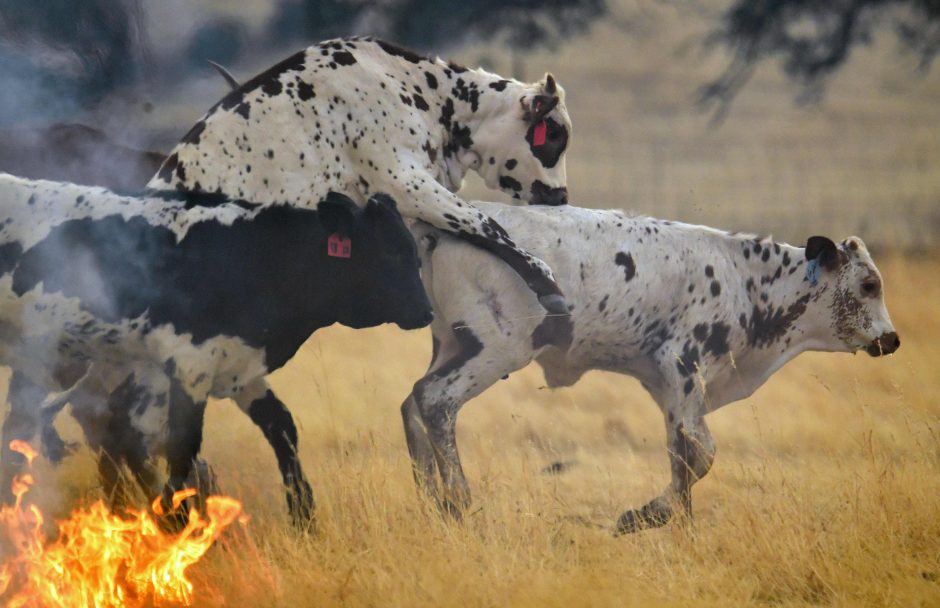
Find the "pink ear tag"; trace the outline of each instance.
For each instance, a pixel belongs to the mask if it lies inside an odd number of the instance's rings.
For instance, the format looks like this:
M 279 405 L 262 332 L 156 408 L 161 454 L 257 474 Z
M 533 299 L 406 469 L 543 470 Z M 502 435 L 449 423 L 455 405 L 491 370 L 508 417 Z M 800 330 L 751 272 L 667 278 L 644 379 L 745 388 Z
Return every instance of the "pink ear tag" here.
M 546 136 L 547 126 L 545 121 L 543 120 L 536 125 L 533 132 L 533 137 L 532 146 L 540 146 L 545 144 L 546 140 Z
M 328 254 L 330 257 L 349 258 L 351 257 L 351 241 L 349 237 L 344 237 L 335 233 L 328 236 Z

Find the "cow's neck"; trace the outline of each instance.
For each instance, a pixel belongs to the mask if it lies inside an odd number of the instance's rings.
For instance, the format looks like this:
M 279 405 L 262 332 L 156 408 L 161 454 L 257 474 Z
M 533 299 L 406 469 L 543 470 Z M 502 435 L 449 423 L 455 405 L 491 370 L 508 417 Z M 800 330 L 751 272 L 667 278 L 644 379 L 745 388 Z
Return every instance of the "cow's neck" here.
M 423 87 L 429 97 L 428 101 L 434 100 L 442 110 L 451 99 L 453 105 L 452 118 L 462 125 L 472 125 L 496 113 L 502 115 L 509 103 L 520 104 L 519 100 L 526 92 L 527 84 L 514 79 L 506 79 L 482 69 L 474 69 L 464 68 L 438 60 L 427 70 L 436 77 L 437 88 L 433 90 Z
M 513 104 L 519 104 L 526 91 L 526 83 L 511 79 L 505 79 L 481 69 L 468 69 L 438 60 L 430 71 L 434 75 L 438 85 L 433 91 L 433 105 L 439 110 L 431 117 L 443 131 L 441 157 L 445 166 L 448 185 L 452 190 L 458 190 L 468 170 L 481 170 L 481 175 L 489 168 L 487 153 L 481 148 L 475 135 L 488 127 L 487 123 L 491 117 L 511 115 Z

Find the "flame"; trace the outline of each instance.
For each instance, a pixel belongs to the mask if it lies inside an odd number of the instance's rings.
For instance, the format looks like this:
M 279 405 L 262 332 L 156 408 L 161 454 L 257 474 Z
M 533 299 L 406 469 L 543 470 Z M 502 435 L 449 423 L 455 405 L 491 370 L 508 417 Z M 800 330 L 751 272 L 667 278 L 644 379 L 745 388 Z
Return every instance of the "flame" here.
M 191 605 L 194 597 L 193 583 L 186 578 L 186 570 L 201 558 L 226 528 L 237 519 L 243 523 L 241 502 L 225 496 L 207 496 L 205 519 L 195 508 L 188 511 L 188 522 L 182 532 L 175 536 L 166 535 L 146 511 L 129 510 L 126 516 L 113 515 L 100 499 L 88 507 L 74 509 L 67 520 L 56 522 L 59 532 L 57 540 L 47 543 L 43 533 L 43 513 L 34 505 L 24 505 L 24 496 L 34 482 L 31 474 L 26 473 L 13 480 L 15 505 L 0 508 L 0 535 L 16 549 L 16 555 L 0 564 L 0 605 L 12 608 L 83 607 L 106 608 L 152 606 L 168 603 Z M 37 453 L 25 442 L 12 441 L 9 448 L 23 454 L 30 464 Z M 177 508 L 197 491 L 188 489 L 177 492 L 172 499 L 173 509 Z M 154 511 L 162 516 L 159 499 L 154 501 Z

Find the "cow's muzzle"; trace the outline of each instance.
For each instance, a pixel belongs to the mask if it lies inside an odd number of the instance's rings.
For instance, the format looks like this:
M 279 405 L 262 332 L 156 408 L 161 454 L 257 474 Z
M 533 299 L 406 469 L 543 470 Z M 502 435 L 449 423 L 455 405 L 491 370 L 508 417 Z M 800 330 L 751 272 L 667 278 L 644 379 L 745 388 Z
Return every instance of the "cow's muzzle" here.
M 407 330 L 420 329 L 430 324 L 434 317 L 433 310 L 429 308 L 425 310 L 416 314 L 416 315 L 405 320 L 398 321 L 396 324 L 402 329 Z
M 884 355 L 888 355 L 896 352 L 900 345 L 900 340 L 896 332 L 887 332 L 874 340 L 867 346 L 866 351 L 870 356 L 876 357 Z
M 564 205 L 568 203 L 568 193 L 566 187 L 552 188 L 540 181 L 535 181 L 532 187 L 532 197 L 529 204 L 556 206 Z

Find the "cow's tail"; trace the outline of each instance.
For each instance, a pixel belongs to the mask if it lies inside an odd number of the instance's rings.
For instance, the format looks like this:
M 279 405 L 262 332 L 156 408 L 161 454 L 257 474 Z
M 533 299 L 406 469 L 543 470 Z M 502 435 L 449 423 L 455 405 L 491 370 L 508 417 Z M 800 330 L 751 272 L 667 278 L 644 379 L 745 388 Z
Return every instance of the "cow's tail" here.
M 76 381 L 72 386 L 64 390 L 49 394 L 40 405 L 41 426 L 40 431 L 40 440 L 42 453 L 52 464 L 59 464 L 67 455 L 76 452 L 78 445 L 74 443 L 65 441 L 57 431 L 54 424 L 56 418 L 64 407 L 80 389 L 84 387 L 93 374 L 95 365 L 91 363 L 83 376 Z
M 95 364 L 91 363 L 87 369 L 84 375 L 79 378 L 73 385 L 66 389 L 55 393 L 50 393 L 40 405 L 40 409 L 44 415 L 48 415 L 55 416 L 71 399 L 74 394 L 85 386 L 95 370 Z

